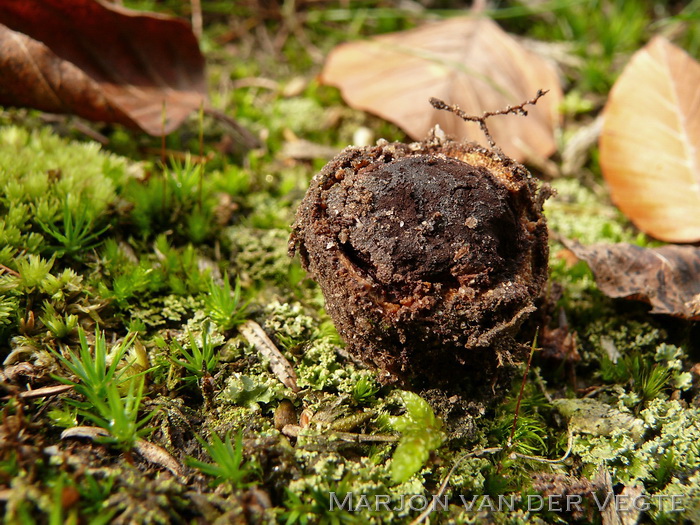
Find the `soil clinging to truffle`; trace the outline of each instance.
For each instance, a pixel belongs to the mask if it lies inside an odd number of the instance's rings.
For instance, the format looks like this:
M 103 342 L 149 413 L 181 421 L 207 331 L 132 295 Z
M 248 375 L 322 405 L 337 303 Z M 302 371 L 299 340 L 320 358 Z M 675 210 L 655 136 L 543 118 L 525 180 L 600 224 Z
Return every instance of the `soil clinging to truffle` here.
M 380 142 L 374 147 L 345 149 L 315 176 L 299 208 L 290 243 L 290 254 L 299 253 L 305 270 L 321 285 L 328 311 L 351 353 L 383 370 L 385 382 L 413 382 L 423 386 L 486 385 L 495 383 L 504 366 L 520 358 L 520 348 L 513 337 L 524 318 L 534 310 L 533 301 L 538 297 L 547 278 L 547 231 L 541 208 L 546 195 L 524 167 L 498 153 L 473 144 L 454 142 L 434 135 L 428 141 L 409 144 Z

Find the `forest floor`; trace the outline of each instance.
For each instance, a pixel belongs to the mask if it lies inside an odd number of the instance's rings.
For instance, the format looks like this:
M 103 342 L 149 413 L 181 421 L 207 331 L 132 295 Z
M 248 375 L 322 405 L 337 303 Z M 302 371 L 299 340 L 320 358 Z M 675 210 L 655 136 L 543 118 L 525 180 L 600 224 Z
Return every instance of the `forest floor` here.
M 696 58 L 700 52 L 697 4 L 609 1 L 504 2 L 486 12 L 511 34 L 541 41 L 560 52 L 564 94 L 558 154 L 530 171 L 557 191 L 544 207 L 550 230 L 549 284 L 539 309 L 518 339 L 535 349 L 529 368 L 523 363 L 513 370 L 512 388 L 502 397 L 488 401 L 424 386 L 413 392 L 379 382 L 377 371 L 351 358 L 325 310 L 322 292 L 287 251 L 296 210 L 313 175 L 348 144 L 411 140 L 395 125 L 345 105 L 337 89 L 318 83 L 324 58 L 338 43 L 415 27 L 425 21 L 462 14 L 460 2 L 441 2 L 443 8 L 389 0 L 382 2 L 260 2 L 204 2 L 202 46 L 207 62 L 211 103 L 251 132 L 259 144 L 246 144 L 239 133 L 211 115 L 195 115 L 165 139 L 167 161 L 163 166 L 161 141 L 127 129 L 11 108 L 0 111 L 0 468 L 0 508 L 6 523 L 409 523 L 437 501 L 429 523 L 700 523 L 700 333 L 697 323 L 649 313 L 648 305 L 609 298 L 599 291 L 589 267 L 565 249 L 560 239 L 659 245 L 638 231 L 613 205 L 600 172 L 595 140 L 582 152 L 575 170 L 562 175 L 562 150 L 578 131 L 593 126 L 623 65 L 653 35 L 664 32 Z M 189 17 L 190 2 L 138 2 L 126 5 Z M 635 505 L 599 508 L 610 491 Z M 103 146 L 81 132 L 87 126 L 109 141 Z M 277 361 L 293 367 L 296 385 Z

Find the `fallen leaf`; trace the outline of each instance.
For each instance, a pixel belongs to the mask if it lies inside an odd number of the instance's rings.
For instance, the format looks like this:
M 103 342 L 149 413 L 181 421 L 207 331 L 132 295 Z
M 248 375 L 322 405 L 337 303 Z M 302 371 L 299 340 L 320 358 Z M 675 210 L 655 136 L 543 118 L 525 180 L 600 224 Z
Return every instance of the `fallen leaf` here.
M 600 164 L 614 201 L 636 226 L 650 235 L 667 242 L 694 242 L 700 240 L 700 88 L 700 64 L 682 50 L 661 37 L 655 37 L 650 43 L 634 55 L 611 91 L 604 113 L 604 121 L 600 142 Z
M 63 393 L 72 389 L 74 385 L 54 385 L 52 386 L 48 386 L 31 390 L 27 390 L 19 393 L 18 396 L 21 399 L 31 399 L 43 397 L 47 397 Z
M 134 450 L 147 460 L 163 467 L 169 470 L 174 474 L 179 477 L 183 474 L 180 464 L 163 448 L 142 439 L 137 439 L 134 444 Z M 104 428 L 88 426 L 78 426 L 65 429 L 60 436 L 61 440 L 73 438 L 86 438 L 95 441 L 104 438 L 108 438 L 112 435 Z
M 575 241 L 564 241 L 565 245 L 577 256 L 589 265 L 602 292 L 613 298 L 625 298 L 643 301 L 652 305 L 651 313 L 666 314 L 693 320 L 700 320 L 700 247 L 670 245 L 651 249 L 624 243 L 616 244 L 608 244 L 602 243 L 589 246 L 584 246 Z
M 99 427 L 85 426 L 75 426 L 62 431 L 60 437 L 61 439 L 78 438 L 87 438 L 93 440 L 110 437 L 110 433 L 105 429 Z
M 163 467 L 169 470 L 175 475 L 179 477 L 183 476 L 182 468 L 176 459 L 169 453 L 161 447 L 142 439 L 137 439 L 134 445 L 134 450 L 147 460 Z
M 556 150 L 554 130 L 558 123 L 558 107 L 563 96 L 555 69 L 538 56 L 525 49 L 494 22 L 485 18 L 461 17 L 430 24 L 411 30 L 383 35 L 364 41 L 342 44 L 332 51 L 325 64 L 321 77 L 322 82 L 338 87 L 347 103 L 352 107 L 368 111 L 396 124 L 415 140 L 423 139 L 437 123 L 449 136 L 488 145 L 477 124 L 463 122 L 452 114 L 433 110 L 428 102 L 431 96 L 459 106 L 467 113 L 477 115 L 519 104 L 532 98 L 539 88 L 550 92 L 531 109 L 527 118 L 514 115 L 493 118 L 488 121 L 488 127 L 496 143 L 507 155 L 516 160 L 546 158 Z
M 205 99 L 204 60 L 195 37 L 187 23 L 181 20 L 158 14 L 138 12 L 92 0 L 14 0 L 0 3 L 0 105 L 23 106 L 49 112 L 74 114 L 90 120 L 116 123 L 139 128 L 152 135 L 168 133 L 177 128 L 192 111 L 198 109 Z M 163 124 L 163 104 L 167 118 Z
M 239 331 L 249 343 L 253 345 L 258 352 L 269 361 L 270 368 L 280 382 L 289 388 L 294 392 L 298 392 L 297 377 L 293 367 L 271 340 L 259 324 L 251 320 L 247 320 L 238 327 Z

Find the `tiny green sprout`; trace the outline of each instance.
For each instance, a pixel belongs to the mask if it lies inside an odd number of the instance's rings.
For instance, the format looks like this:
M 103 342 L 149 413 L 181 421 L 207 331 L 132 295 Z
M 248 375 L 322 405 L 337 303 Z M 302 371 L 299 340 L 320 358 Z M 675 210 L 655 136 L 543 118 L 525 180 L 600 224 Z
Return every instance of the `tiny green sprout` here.
M 634 389 L 641 398 L 644 403 L 656 398 L 666 387 L 672 375 L 672 371 L 662 366 L 658 365 L 649 366 L 648 364 L 644 368 L 638 372 L 634 378 Z
M 59 427 L 66 428 L 70 428 L 78 425 L 77 416 L 77 408 L 69 406 L 50 409 L 48 415 L 53 424 Z
M 60 243 L 60 246 L 52 246 L 47 248 L 52 252 L 56 252 L 60 255 L 73 255 L 94 248 L 99 244 L 98 237 L 109 229 L 109 224 L 98 231 L 94 231 L 94 222 L 87 202 L 83 200 L 77 209 L 73 210 L 69 203 L 68 195 L 63 204 L 62 225 L 58 227 L 57 223 L 46 224 L 42 221 L 37 221 L 44 231 Z
M 158 411 L 152 411 L 142 418 L 138 418 L 140 407 L 143 398 L 144 376 L 137 376 L 128 380 L 128 390 L 125 396 L 121 396 L 118 385 L 114 382 L 109 383 L 106 388 L 107 399 L 94 398 L 90 400 L 93 405 L 92 410 L 81 410 L 81 415 L 109 432 L 110 436 L 98 440 L 116 446 L 125 450 L 130 450 L 137 439 L 149 433 L 152 429 L 145 426 Z
M 108 510 L 107 506 L 105 502 L 112 492 L 114 485 L 117 480 L 117 473 L 97 475 L 86 471 L 82 483 L 78 486 L 81 499 L 81 506 L 85 511 L 85 515 L 92 516 L 89 522 L 92 525 L 99 525 L 111 523 L 114 516 L 118 511 L 118 509 Z
M 83 395 L 92 403 L 95 399 L 103 400 L 108 398 L 108 388 L 110 384 L 119 384 L 121 373 L 117 373 L 117 368 L 126 352 L 133 343 L 136 334 L 130 334 L 108 352 L 105 338 L 102 332 L 96 327 L 95 334 L 94 350 L 92 353 L 83 328 L 78 327 L 78 332 L 80 344 L 80 350 L 78 354 L 68 349 L 69 360 L 57 352 L 53 353 L 67 369 L 79 379 L 77 383 L 59 376 L 58 380 L 64 383 L 74 385 L 75 391 Z M 108 358 L 111 353 L 111 361 L 108 365 Z
M 207 373 L 213 372 L 218 362 L 219 356 L 215 349 L 215 345 L 211 340 L 209 332 L 210 328 L 208 320 L 204 325 L 202 332 L 202 342 L 200 346 L 192 332 L 188 330 L 188 334 L 191 350 L 189 351 L 176 341 L 173 342 L 174 352 L 178 355 L 182 356 L 185 360 L 169 358 L 173 364 L 181 366 L 186 369 L 190 374 L 185 377 L 185 381 L 189 382 L 196 381 L 201 378 Z
M 399 391 L 398 395 L 406 408 L 406 413 L 401 416 L 390 416 L 387 420 L 388 426 L 402 434 L 401 438 L 393 456 L 391 467 L 391 475 L 393 483 L 403 483 L 420 470 L 429 458 L 430 452 L 439 448 L 445 439 L 445 435 L 442 430 L 442 420 L 436 416 L 428 403 L 417 394 L 407 391 Z
M 11 325 L 16 317 L 16 313 L 18 310 L 18 300 L 15 298 L 4 294 L 0 294 L 0 328 Z
M 187 236 L 194 244 L 200 244 L 206 240 L 210 233 L 212 228 L 212 217 L 208 209 L 201 209 L 198 207 L 191 211 L 186 220 L 186 230 Z
M 243 302 L 241 284 L 237 277 L 233 292 L 232 293 L 228 275 L 224 275 L 223 286 L 218 286 L 212 278 L 208 284 L 207 295 L 204 296 L 204 302 L 206 311 L 210 318 L 218 325 L 220 329 L 225 331 L 230 329 L 246 320 L 246 312 L 247 302 Z
M 195 436 L 214 462 L 208 463 L 188 457 L 186 461 L 188 465 L 197 469 L 204 474 L 214 478 L 213 484 L 231 483 L 234 488 L 245 488 L 253 484 L 245 480 L 256 476 L 260 469 L 254 460 L 243 461 L 242 431 L 236 435 L 235 443 L 232 443 L 230 432 L 226 434 L 224 442 L 217 434 L 212 434 L 211 443 L 208 443 L 199 436 Z
M 55 262 L 55 255 L 47 260 L 30 253 L 27 257 L 19 258 L 17 261 L 18 285 L 21 290 L 28 292 L 41 285 L 49 274 Z
M 40 319 L 49 331 L 58 339 L 63 339 L 73 332 L 77 326 L 78 322 L 78 316 L 72 314 L 64 316 L 57 313 L 52 303 L 45 301 L 44 304 L 44 314 L 40 318 Z
M 643 404 L 659 396 L 672 378 L 673 371 L 662 365 L 652 363 L 636 352 L 625 356 L 613 363 L 606 357 L 601 363 L 601 374 L 604 380 L 620 383 L 630 383 L 633 391 L 640 397 L 640 404 Z
M 551 433 L 548 429 L 544 415 L 552 409 L 546 398 L 538 388 L 532 383 L 521 383 L 521 390 L 513 395 L 499 406 L 490 432 L 494 441 L 500 446 L 506 443 L 508 451 L 526 455 L 532 455 L 547 454 L 548 437 Z M 531 348 L 535 348 L 534 341 Z
M 118 366 L 126 352 L 134 342 L 135 334 L 130 334 L 119 344 L 112 348 L 111 363 L 108 364 L 109 353 L 103 333 L 97 328 L 95 332 L 94 355 L 91 351 L 84 331 L 79 327 L 80 353 L 76 354 L 69 349 L 70 360 L 55 352 L 56 356 L 66 368 L 78 378 L 78 382 L 58 377 L 61 382 L 74 385 L 74 390 L 86 398 L 86 403 L 72 402 L 79 410 L 80 415 L 108 431 L 110 436 L 100 440 L 126 450 L 131 449 L 138 438 L 150 431 L 145 425 L 155 414 L 155 410 L 140 420 L 138 415 L 143 395 L 144 381 L 143 374 L 132 376 L 127 379 L 122 379 L 124 369 L 117 371 Z M 123 383 L 128 383 L 128 390 L 125 396 L 121 396 L 120 387 Z
M 363 376 L 358 379 L 353 388 L 352 397 L 359 404 L 366 404 L 371 403 L 379 390 L 379 386 L 370 378 Z
M 167 169 L 165 173 L 169 192 L 180 205 L 189 204 L 194 204 L 199 194 L 200 168 L 189 154 L 183 162 L 174 158 L 170 158 L 170 169 Z
M 113 300 L 121 309 L 128 309 L 130 298 L 138 297 L 151 290 L 155 281 L 153 268 L 148 268 L 142 265 L 132 267 L 130 272 L 115 277 L 113 281 L 111 291 L 104 282 L 100 282 L 98 286 L 100 294 L 104 297 Z

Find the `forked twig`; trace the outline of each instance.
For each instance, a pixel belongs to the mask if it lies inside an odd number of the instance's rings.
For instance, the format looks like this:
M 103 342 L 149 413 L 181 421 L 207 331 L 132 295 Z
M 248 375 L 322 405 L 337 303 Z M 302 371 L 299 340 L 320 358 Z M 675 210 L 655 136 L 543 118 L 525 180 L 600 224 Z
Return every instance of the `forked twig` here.
M 478 123 L 482 131 L 485 135 L 491 148 L 500 152 L 500 150 L 493 139 L 486 125 L 486 120 L 490 117 L 500 115 L 514 114 L 523 116 L 527 116 L 528 113 L 524 106 L 531 105 L 535 105 L 539 99 L 546 94 L 549 90 L 540 90 L 536 93 L 535 97 L 518 105 L 513 106 L 509 106 L 502 110 L 484 112 L 481 116 L 469 115 L 458 106 L 453 104 L 448 104 L 440 99 L 433 97 L 430 98 L 430 104 L 436 109 L 441 110 L 445 110 L 457 116 L 465 121 L 475 122 Z
M 487 454 L 495 454 L 507 450 L 503 447 L 492 447 L 463 454 L 456 460 L 443 480 L 437 493 L 434 497 L 438 499 L 442 498 L 446 491 L 451 477 L 456 469 L 462 461 L 472 457 L 476 457 Z M 554 464 L 560 463 L 566 460 L 572 451 L 573 447 L 573 430 L 570 426 L 568 430 L 568 442 L 567 449 L 562 457 L 557 459 L 550 459 L 513 452 L 509 456 L 512 458 L 518 458 L 545 463 Z M 430 505 L 409 525 L 418 525 L 424 521 L 434 510 L 434 505 Z

